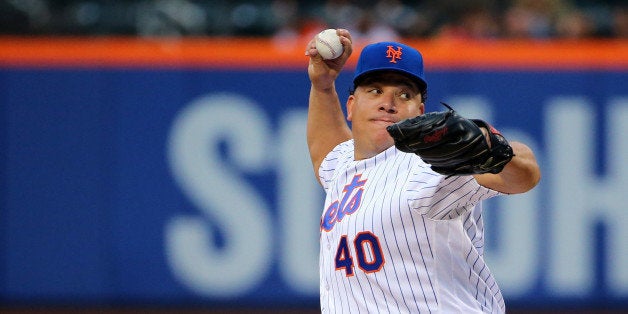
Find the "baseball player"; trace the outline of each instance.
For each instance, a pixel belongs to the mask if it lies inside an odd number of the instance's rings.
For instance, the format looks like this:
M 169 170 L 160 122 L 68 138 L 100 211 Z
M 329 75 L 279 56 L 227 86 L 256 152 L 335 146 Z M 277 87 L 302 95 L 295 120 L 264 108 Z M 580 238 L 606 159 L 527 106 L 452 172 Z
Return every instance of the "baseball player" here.
M 346 30 L 337 29 L 345 51 L 337 59 L 323 60 L 317 52 L 314 39 L 308 45 L 310 89 L 307 131 L 307 141 L 316 176 L 327 194 L 320 222 L 320 303 L 322 313 L 504 313 L 505 305 L 501 292 L 483 258 L 483 240 L 482 201 L 497 195 L 523 193 L 533 188 L 540 180 L 540 171 L 532 151 L 522 143 L 508 141 L 485 121 L 465 119 L 448 106 L 441 112 L 424 113 L 427 83 L 424 77 L 422 55 L 415 49 L 398 42 L 383 42 L 367 45 L 362 51 L 358 61 L 353 82 L 354 86 L 346 102 L 346 119 L 343 113 L 334 82 L 352 52 L 351 34 Z

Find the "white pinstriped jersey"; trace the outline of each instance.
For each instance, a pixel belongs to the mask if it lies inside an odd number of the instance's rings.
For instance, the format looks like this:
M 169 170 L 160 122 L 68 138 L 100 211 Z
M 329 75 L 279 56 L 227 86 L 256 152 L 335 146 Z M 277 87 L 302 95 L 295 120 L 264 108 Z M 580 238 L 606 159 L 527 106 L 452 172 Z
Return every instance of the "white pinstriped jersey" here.
M 400 152 L 394 146 L 372 158 L 354 161 L 353 139 L 340 144 L 329 153 L 319 169 L 319 176 L 326 193 L 325 206 L 321 220 L 320 251 L 320 299 L 322 313 L 505 313 L 505 305 L 499 288 L 483 259 L 483 230 L 481 201 L 500 194 L 479 185 L 472 176 L 445 177 L 434 172 L 417 155 Z

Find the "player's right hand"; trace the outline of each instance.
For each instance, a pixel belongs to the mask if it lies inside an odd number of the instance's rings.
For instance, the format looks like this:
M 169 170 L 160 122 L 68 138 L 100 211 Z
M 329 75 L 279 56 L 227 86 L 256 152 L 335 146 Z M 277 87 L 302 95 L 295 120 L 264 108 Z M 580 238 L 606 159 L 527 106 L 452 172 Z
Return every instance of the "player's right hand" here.
M 315 37 L 311 39 L 306 48 L 305 54 L 310 57 L 309 58 L 308 74 L 314 88 L 321 89 L 327 89 L 333 87 L 334 82 L 340 73 L 346 63 L 352 52 L 352 46 L 351 35 L 349 31 L 345 29 L 337 29 L 337 33 L 339 36 L 344 50 L 341 56 L 335 59 L 329 60 L 324 60 L 318 53 L 315 42 Z

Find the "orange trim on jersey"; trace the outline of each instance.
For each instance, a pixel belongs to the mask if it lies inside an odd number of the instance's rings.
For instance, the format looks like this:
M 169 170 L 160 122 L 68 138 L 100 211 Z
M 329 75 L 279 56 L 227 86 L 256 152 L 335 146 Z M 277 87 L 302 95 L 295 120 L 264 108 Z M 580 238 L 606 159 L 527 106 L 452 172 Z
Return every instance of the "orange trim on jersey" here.
M 85 38 L 63 37 L 22 37 L 0 36 L 0 66 L 25 66 L 44 67 L 48 66 L 95 67 L 182 67 L 264 69 L 306 69 L 308 60 L 305 54 L 306 40 L 285 40 L 238 38 L 221 38 L 147 39 L 127 37 L 99 37 Z M 628 70 L 628 40 L 553 41 L 467 40 L 436 39 L 432 40 L 407 40 L 403 42 L 419 49 L 424 56 L 427 71 L 435 69 L 495 69 L 500 70 L 553 69 L 573 70 L 590 69 Z M 347 63 L 352 69 L 357 59 L 356 52 Z M 354 51 L 360 51 L 363 45 L 357 43 Z

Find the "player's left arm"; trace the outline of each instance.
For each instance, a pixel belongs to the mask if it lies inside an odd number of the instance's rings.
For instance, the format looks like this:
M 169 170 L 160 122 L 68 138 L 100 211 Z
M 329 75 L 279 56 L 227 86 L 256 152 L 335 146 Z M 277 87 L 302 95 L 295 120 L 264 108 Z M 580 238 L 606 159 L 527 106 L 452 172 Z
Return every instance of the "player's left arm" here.
M 496 174 L 488 173 L 474 175 L 478 183 L 483 186 L 503 193 L 512 194 L 524 193 L 530 190 L 536 186 L 540 180 L 541 176 L 540 169 L 533 152 L 528 146 L 520 142 L 512 141 L 509 143 L 513 150 L 514 156 L 505 166 L 502 171 Z
M 502 136 L 500 132 L 483 120 L 465 118 L 460 115 L 450 106 L 442 103 L 449 110 L 438 112 L 431 112 L 390 125 L 387 130 L 395 142 L 395 146 L 402 152 L 416 154 L 436 172 L 447 177 L 454 176 L 473 175 L 479 184 L 493 190 L 508 194 L 524 193 L 536 186 L 540 179 L 540 170 L 533 152 L 529 147 L 522 143 L 514 141 L 510 142 Z

